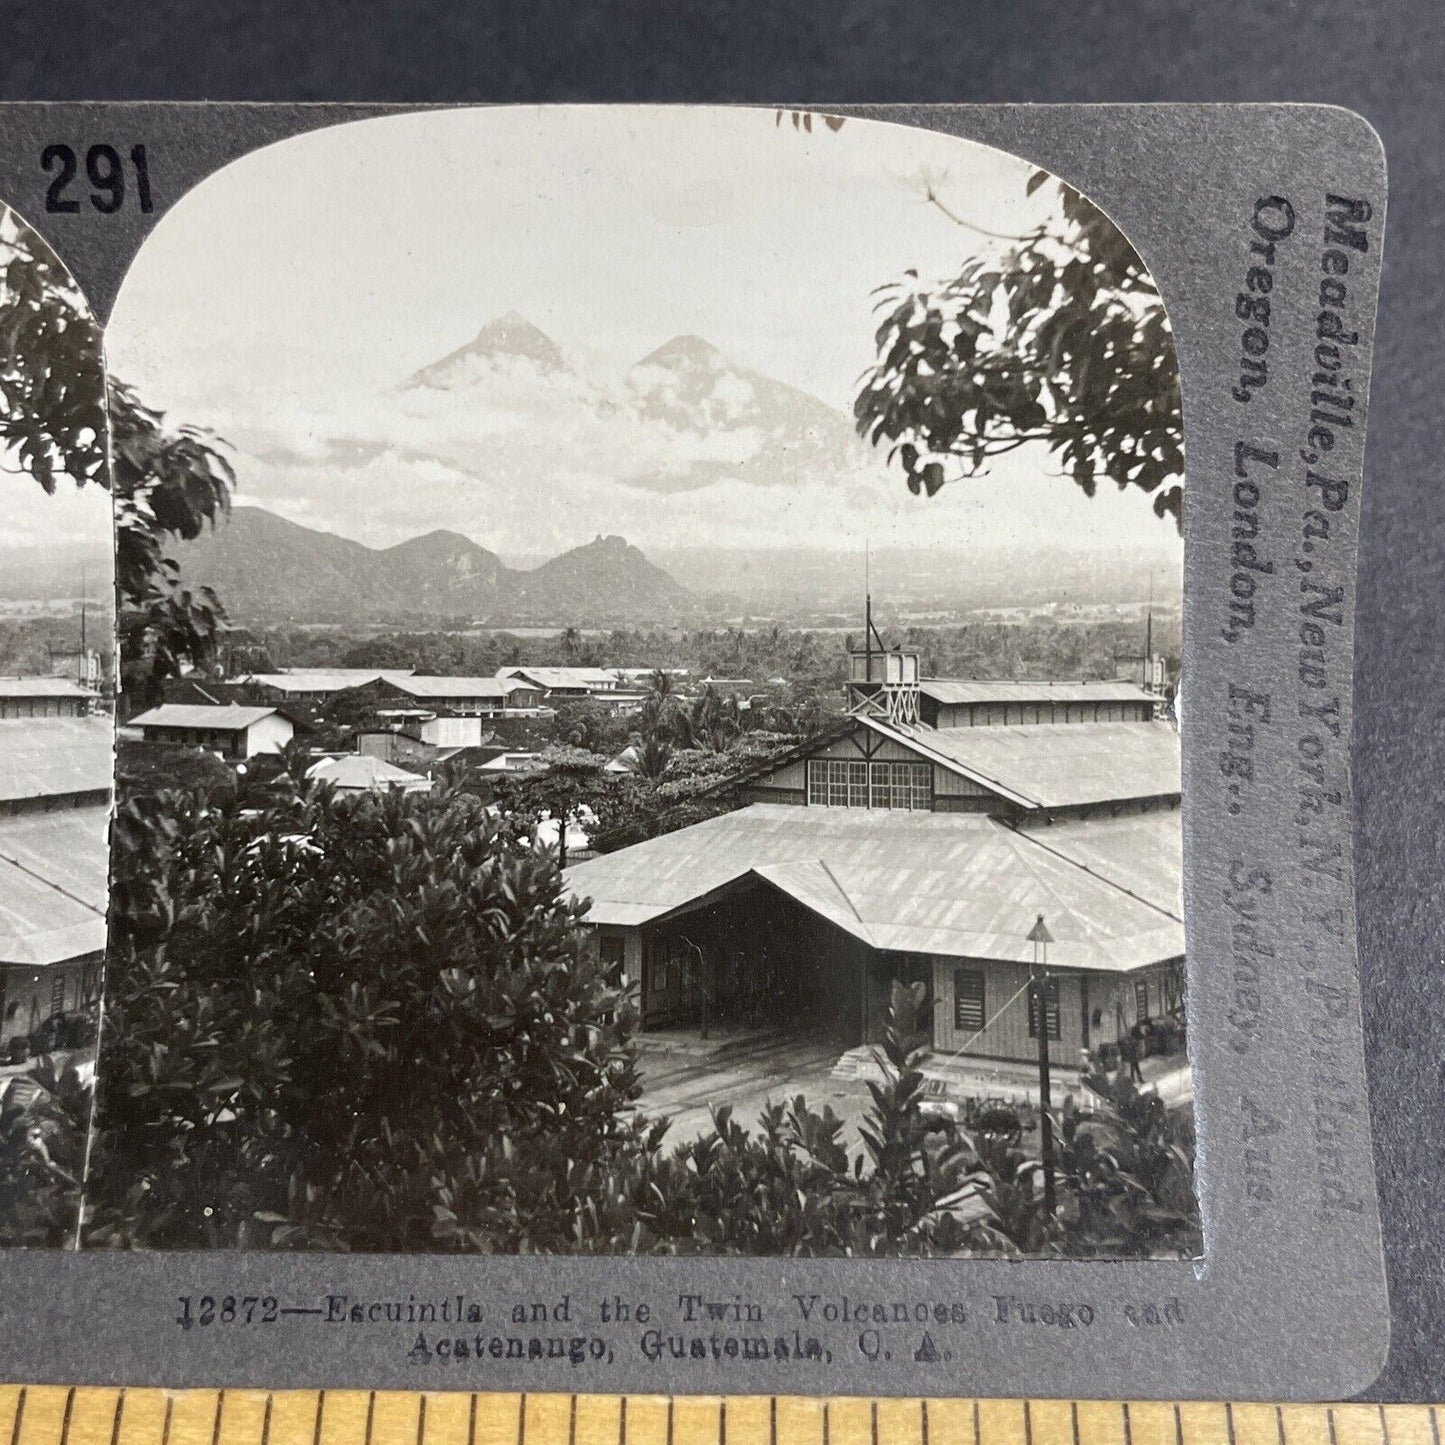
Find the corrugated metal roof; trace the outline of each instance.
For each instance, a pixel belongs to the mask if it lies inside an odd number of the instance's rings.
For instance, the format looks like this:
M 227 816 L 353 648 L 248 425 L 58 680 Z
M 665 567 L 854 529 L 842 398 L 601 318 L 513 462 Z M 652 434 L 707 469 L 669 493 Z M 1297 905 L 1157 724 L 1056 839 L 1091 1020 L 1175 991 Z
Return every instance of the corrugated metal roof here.
M 431 787 L 430 780 L 376 757 L 365 754 L 348 754 L 340 757 L 323 759 L 308 769 L 307 777 L 331 783 L 341 790 L 383 790 L 398 786 L 405 791 L 425 791 Z
M 0 697 L 25 698 L 59 697 L 82 699 L 93 699 L 98 695 L 70 679 L 62 677 L 11 677 L 0 677 Z
M 76 793 L 108 791 L 113 787 L 113 723 L 108 716 L 94 715 L 85 717 L 46 719 L 0 719 L 0 801 L 14 801 Z
M 1183 925 L 1158 907 L 1032 841 L 1029 835 L 981 816 L 755 805 L 578 865 L 567 872 L 567 888 L 592 900 L 590 920 L 602 924 L 636 925 L 663 917 L 753 875 L 876 948 L 1028 962 L 1034 954 L 1026 935 L 1041 911 L 1055 939 L 1048 956 L 1052 966 L 1118 972 L 1183 956 Z
M 527 677 L 545 688 L 593 687 L 603 689 L 615 688 L 618 682 L 617 675 L 602 668 L 575 666 L 516 666 L 500 669 L 497 674 L 498 678 L 511 677 Z
M 1182 918 L 1183 839 L 1180 810 L 1171 808 L 1139 814 L 1066 820 L 1049 826 L 1027 825 L 1019 831 L 1023 837 L 1136 894 L 1177 917 Z
M 1142 702 L 1155 703 L 1159 700 L 1139 686 L 1124 680 L 1094 680 L 1055 682 L 1040 680 L 1009 680 L 926 678 L 920 682 L 920 690 L 926 696 L 946 705 L 960 705 L 998 703 Z
M 503 699 L 511 692 L 528 685 L 516 678 L 411 675 L 407 677 L 389 679 L 394 687 L 410 696 L 422 698 L 492 697 Z
M 412 676 L 412 669 L 361 669 L 355 668 L 311 669 L 303 668 L 278 672 L 251 674 L 246 680 L 283 691 L 322 694 L 338 692 L 364 685 L 382 678 L 393 681 Z
M 105 948 L 108 875 L 108 807 L 94 806 L 54 812 L 0 817 L 0 964 L 43 965 L 101 951 Z
M 241 705 L 213 706 L 202 704 L 163 704 L 131 719 L 130 725 L 145 728 L 203 729 L 218 731 L 240 731 L 278 712 L 274 707 Z
M 1029 807 L 1048 809 L 1180 794 L 1182 785 L 1179 735 L 1172 724 L 1136 722 L 1049 724 L 932 729 L 922 725 L 903 731 L 867 718 L 864 724 Z

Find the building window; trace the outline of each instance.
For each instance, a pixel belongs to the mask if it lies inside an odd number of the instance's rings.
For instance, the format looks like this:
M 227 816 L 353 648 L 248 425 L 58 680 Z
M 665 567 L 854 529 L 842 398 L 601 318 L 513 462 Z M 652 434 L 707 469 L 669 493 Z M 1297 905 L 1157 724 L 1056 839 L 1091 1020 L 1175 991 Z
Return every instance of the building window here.
M 984 1027 L 986 1018 L 985 1001 L 985 976 L 982 970 L 956 968 L 954 972 L 954 1024 L 957 1031 L 972 1034 L 980 1032 Z
M 868 764 L 862 761 L 821 759 L 808 762 L 808 800 L 811 805 L 837 807 L 868 807 Z
M 1141 1021 L 1146 1020 L 1150 1017 L 1148 981 L 1144 977 L 1134 981 L 1136 1020 Z
M 599 939 L 599 961 L 605 977 L 614 984 L 621 983 L 624 977 L 625 953 L 624 939 L 617 935 L 602 934 Z
M 871 806 L 876 808 L 929 811 L 932 805 L 931 766 L 925 763 L 901 762 L 873 762 L 871 766 Z
M 819 758 L 808 762 L 808 802 L 815 806 L 915 810 L 928 811 L 932 808 L 931 766 L 925 763 L 899 762 L 872 762 Z
M 1059 988 L 1057 979 L 1049 979 L 1044 984 L 1047 1038 L 1056 1041 L 1061 1039 L 1061 1026 L 1059 1000 Z M 1029 1038 L 1038 1039 L 1038 985 L 1032 985 L 1029 990 Z
M 50 1009 L 51 1014 L 62 1012 L 65 1006 L 66 982 L 63 973 L 57 973 L 52 982 Z

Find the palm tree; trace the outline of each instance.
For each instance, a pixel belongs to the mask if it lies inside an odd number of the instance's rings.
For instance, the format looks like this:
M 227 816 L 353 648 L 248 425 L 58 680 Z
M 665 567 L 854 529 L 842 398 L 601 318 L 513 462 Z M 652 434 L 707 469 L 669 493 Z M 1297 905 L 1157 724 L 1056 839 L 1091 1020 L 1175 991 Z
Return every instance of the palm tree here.
M 671 759 L 672 751 L 671 744 L 659 736 L 653 735 L 644 738 L 637 748 L 636 759 L 636 770 L 639 775 L 653 782 L 659 781 L 665 774 Z

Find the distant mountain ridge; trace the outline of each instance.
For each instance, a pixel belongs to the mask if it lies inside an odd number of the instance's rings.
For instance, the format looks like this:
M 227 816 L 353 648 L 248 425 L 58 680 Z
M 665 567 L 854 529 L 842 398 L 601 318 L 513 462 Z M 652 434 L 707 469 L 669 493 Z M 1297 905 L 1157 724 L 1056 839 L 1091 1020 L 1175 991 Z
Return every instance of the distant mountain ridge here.
M 493 625 L 625 624 L 688 617 L 698 606 L 687 589 L 620 537 L 601 536 L 528 571 L 508 569 L 494 553 L 456 532 L 438 530 L 380 549 L 292 522 L 258 507 L 238 506 L 218 529 L 176 549 L 185 583 L 213 586 L 233 622 L 376 622 L 432 624 L 459 619 Z

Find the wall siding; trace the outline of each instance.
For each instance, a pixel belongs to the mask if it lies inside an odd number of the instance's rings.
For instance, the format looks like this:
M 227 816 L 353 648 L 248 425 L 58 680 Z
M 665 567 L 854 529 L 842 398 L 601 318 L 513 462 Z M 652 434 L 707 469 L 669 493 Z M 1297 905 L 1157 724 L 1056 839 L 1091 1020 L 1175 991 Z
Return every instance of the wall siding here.
M 1028 992 L 1023 992 L 1005 1009 L 1004 1004 L 1029 981 L 1029 966 L 990 960 L 973 960 L 939 956 L 934 958 L 934 1045 L 939 1052 L 954 1053 L 970 1038 L 970 1031 L 954 1028 L 954 969 L 960 967 L 982 971 L 985 976 L 984 1015 L 993 1021 L 967 1046 L 967 1055 L 1032 1063 L 1038 1059 L 1037 1040 L 1028 1035 Z M 1050 1062 L 1062 1066 L 1077 1066 L 1084 1038 L 1079 975 L 1061 972 L 1053 975 L 1059 984 L 1060 1039 L 1049 1043 Z M 1089 979 L 1090 1002 L 1092 1007 L 1096 979 Z

